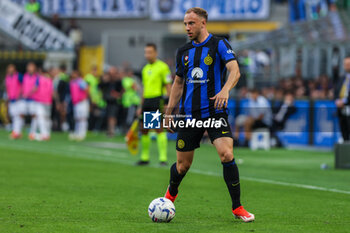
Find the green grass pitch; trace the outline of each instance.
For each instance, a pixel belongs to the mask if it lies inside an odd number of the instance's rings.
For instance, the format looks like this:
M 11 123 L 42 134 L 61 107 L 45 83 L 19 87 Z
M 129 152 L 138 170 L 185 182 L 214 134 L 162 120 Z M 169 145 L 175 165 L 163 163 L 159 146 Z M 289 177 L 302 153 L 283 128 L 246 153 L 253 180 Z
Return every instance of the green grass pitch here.
M 333 170 L 333 154 L 326 152 L 312 152 L 275 149 L 268 152 L 262 151 L 252 152 L 246 149 L 236 149 L 234 153 L 239 165 L 241 177 L 242 202 L 246 209 L 256 215 L 256 221 L 252 223 L 244 223 L 232 217 L 230 207 L 230 199 L 222 175 L 222 167 L 214 148 L 210 145 L 202 145 L 195 155 L 193 166 L 181 185 L 178 199 L 175 203 L 176 215 L 173 221 L 167 224 L 150 222 L 147 212 L 148 204 L 155 198 L 164 195 L 169 180 L 169 169 L 158 167 L 156 145 L 154 141 L 152 148 L 152 164 L 148 167 L 137 167 L 133 165 L 138 158 L 128 154 L 122 139 L 108 139 L 104 136 L 90 134 L 86 141 L 80 143 L 68 142 L 66 134 L 54 134 L 50 142 L 31 142 L 25 139 L 14 141 L 8 140 L 6 132 L 0 130 L 0 232 L 33 232 L 37 233 L 58 232 L 97 232 L 101 233 L 114 232 L 274 232 L 282 233 L 287 232 L 350 232 L 350 170 Z M 173 163 L 175 159 L 174 142 L 169 142 L 169 162 Z M 320 170 L 321 163 L 329 164 L 331 168 L 327 170 Z

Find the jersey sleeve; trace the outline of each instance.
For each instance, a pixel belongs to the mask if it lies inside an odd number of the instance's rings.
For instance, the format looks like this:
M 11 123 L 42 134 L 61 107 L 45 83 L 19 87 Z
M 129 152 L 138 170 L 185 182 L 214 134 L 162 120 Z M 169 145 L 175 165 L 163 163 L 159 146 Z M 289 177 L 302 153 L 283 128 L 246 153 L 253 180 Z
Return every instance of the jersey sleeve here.
M 224 63 L 225 64 L 229 62 L 229 61 L 236 60 L 236 56 L 233 50 L 232 49 L 231 45 L 229 43 L 226 39 L 223 39 L 219 41 L 218 47 L 218 51 L 221 59 Z
M 166 64 L 164 64 L 163 73 L 163 83 L 166 84 L 170 84 L 172 82 L 171 73 L 169 66 Z
M 183 64 L 183 60 L 182 56 L 183 56 L 182 52 L 178 49 L 176 55 L 176 75 L 180 77 L 184 77 L 183 71 L 184 73 L 183 66 L 184 68 Z

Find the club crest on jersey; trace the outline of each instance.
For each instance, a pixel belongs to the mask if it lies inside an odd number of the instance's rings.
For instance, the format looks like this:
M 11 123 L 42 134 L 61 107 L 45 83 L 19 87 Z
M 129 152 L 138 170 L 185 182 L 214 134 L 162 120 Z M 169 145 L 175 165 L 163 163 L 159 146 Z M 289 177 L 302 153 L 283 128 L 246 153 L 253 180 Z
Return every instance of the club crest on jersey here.
M 208 54 L 205 58 L 204 61 L 205 64 L 209 66 L 210 65 L 214 62 L 213 61 L 212 57 Z
M 196 67 L 192 70 L 191 75 L 193 79 L 199 79 L 203 77 L 203 70 L 201 68 L 197 67 Z
M 185 142 L 181 139 L 179 139 L 177 145 L 178 143 L 178 148 L 183 149 L 185 145 Z

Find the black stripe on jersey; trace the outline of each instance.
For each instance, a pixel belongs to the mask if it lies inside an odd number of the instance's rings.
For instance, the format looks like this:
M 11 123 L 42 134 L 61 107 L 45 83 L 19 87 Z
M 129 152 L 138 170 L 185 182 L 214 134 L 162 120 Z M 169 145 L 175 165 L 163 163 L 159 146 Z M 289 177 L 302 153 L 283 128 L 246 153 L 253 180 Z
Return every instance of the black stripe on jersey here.
M 222 39 L 222 40 L 224 43 L 228 51 L 230 48 L 232 51 L 231 46 L 226 40 L 227 39 Z M 230 62 L 228 61 L 236 60 L 236 55 L 237 54 L 233 53 L 233 58 L 230 59 L 225 62 L 226 63 Z
M 200 112 L 201 106 L 201 92 L 200 83 L 193 83 L 193 87 L 192 106 L 192 118 L 196 118 L 197 119 L 201 118 L 201 110 Z M 202 45 L 201 47 L 197 47 L 195 50 L 194 59 L 193 68 L 200 67 L 202 51 Z
M 182 96 L 181 100 L 182 104 L 181 102 L 182 108 L 180 110 L 180 114 L 185 114 L 184 107 L 185 107 L 184 105 L 186 97 L 187 88 L 187 84 L 186 83 L 188 79 L 188 75 L 187 77 L 188 71 L 188 65 L 185 65 L 183 68 L 183 77 L 185 84 L 184 82 L 184 87 Z M 185 50 L 183 54 L 183 59 L 185 59 L 189 54 L 189 50 Z M 185 60 L 182 62 L 186 62 Z

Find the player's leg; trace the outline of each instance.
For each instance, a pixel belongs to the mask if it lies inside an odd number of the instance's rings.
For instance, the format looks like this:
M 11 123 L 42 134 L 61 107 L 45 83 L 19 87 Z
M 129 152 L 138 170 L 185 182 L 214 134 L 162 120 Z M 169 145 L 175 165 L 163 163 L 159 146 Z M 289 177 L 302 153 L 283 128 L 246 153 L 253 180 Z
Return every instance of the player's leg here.
M 80 124 L 79 122 L 78 137 L 79 135 L 78 139 L 80 140 L 84 140 L 87 134 L 88 126 L 89 108 L 89 102 L 86 100 L 82 102 L 78 104 L 80 104 L 79 114 L 79 118 Z
M 174 202 L 177 196 L 178 192 L 178 188 L 182 180 L 186 174 L 188 170 L 189 170 L 193 160 L 194 154 L 194 150 L 190 151 L 181 152 L 183 151 L 177 151 L 177 162 L 172 165 L 170 169 L 170 179 L 169 186 L 165 195 L 165 197 Z
M 194 150 L 200 146 L 200 141 L 205 131 L 203 128 L 179 128 L 178 131 L 176 147 L 177 157 L 177 162 L 172 165 L 170 169 L 170 180 L 168 189 L 165 195 L 165 197 L 169 199 L 174 202 L 177 196 L 178 190 L 179 185 L 189 169 L 192 163 L 194 154 Z
M 46 126 L 45 117 L 45 113 L 44 104 L 40 103 L 38 103 L 37 108 L 37 116 L 39 132 L 40 132 L 38 139 L 41 140 L 47 137 Z
M 223 173 L 224 179 L 231 197 L 232 203 L 232 212 L 236 218 L 240 218 L 245 222 L 249 222 L 254 221 L 255 217 L 254 215 L 246 211 L 241 204 L 240 199 L 240 186 L 239 173 L 238 168 L 233 155 L 233 139 L 230 137 L 220 137 L 212 141 L 220 157 L 223 167 Z
M 157 134 L 157 143 L 159 155 L 159 160 L 161 165 L 167 165 L 167 147 L 168 143 L 167 134 L 163 129 L 158 129 L 156 130 Z
M 34 101 L 29 101 L 28 104 L 28 111 L 31 117 L 31 124 L 30 128 L 29 137 L 28 135 L 29 140 L 35 140 L 35 135 L 37 131 L 38 126 L 37 111 L 37 103 Z
M 221 137 L 214 140 L 213 144 L 215 147 L 220 158 L 221 162 L 223 166 L 223 173 L 224 179 L 229 190 L 232 201 L 232 208 L 235 209 L 241 205 L 240 200 L 240 185 L 238 168 L 235 162 L 233 154 L 233 143 L 232 138 L 228 137 Z
M 21 128 L 20 130 L 21 118 L 19 112 L 17 109 L 18 105 L 18 101 L 14 101 L 16 102 L 10 102 L 8 106 L 9 110 L 8 111 L 12 121 L 12 131 L 10 137 L 12 139 L 19 139 L 21 136 Z
M 244 127 L 245 137 L 246 142 L 249 142 L 251 138 L 252 132 L 251 134 L 252 130 L 252 127 L 254 123 L 254 118 L 253 118 L 249 116 L 250 117 L 247 117 L 244 123 Z
M 141 137 L 141 152 L 140 161 L 137 162 L 137 165 L 145 165 L 149 164 L 150 156 L 150 152 L 151 138 L 149 134 L 149 130 L 144 128 L 143 125 L 142 121 L 140 125 Z

